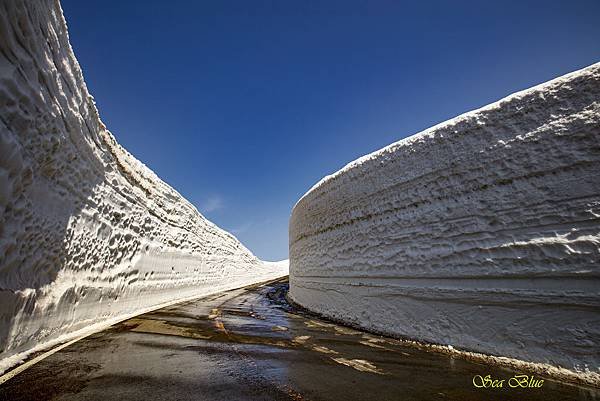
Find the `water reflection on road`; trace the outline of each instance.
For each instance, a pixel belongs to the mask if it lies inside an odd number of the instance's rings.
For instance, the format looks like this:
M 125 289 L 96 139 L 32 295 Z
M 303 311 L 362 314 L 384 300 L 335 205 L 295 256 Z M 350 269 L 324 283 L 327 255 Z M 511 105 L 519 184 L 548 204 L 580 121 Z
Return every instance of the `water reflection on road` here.
M 2 385 L 0 389 L 0 400 L 333 400 L 467 400 L 600 400 L 600 390 L 562 384 L 546 379 L 542 388 L 524 389 L 508 388 L 480 389 L 473 386 L 472 380 L 475 375 L 509 378 L 519 373 L 409 347 L 395 340 L 366 333 L 331 323 L 297 311 L 285 302 L 286 280 L 219 294 L 165 308 L 128 320 L 78 342 L 56 353 Z

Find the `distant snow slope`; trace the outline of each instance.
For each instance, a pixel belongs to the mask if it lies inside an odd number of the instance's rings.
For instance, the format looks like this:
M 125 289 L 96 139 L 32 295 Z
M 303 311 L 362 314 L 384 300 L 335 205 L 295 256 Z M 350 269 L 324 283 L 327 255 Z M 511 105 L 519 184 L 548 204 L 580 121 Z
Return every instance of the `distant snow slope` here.
M 0 360 L 0 370 L 19 359 L 19 353 L 72 336 L 79 330 L 89 330 L 94 324 L 113 321 L 164 303 L 237 287 L 286 274 L 287 264 L 264 264 L 248 251 L 236 238 L 205 219 L 191 204 L 119 145 L 102 123 L 71 48 L 59 1 L 8 0 L 0 2 Z
M 315 185 L 295 206 L 290 223 L 290 297 L 313 311 L 376 331 L 518 359 L 599 372 L 600 351 L 600 63 L 514 95 L 431 128 L 357 160 Z

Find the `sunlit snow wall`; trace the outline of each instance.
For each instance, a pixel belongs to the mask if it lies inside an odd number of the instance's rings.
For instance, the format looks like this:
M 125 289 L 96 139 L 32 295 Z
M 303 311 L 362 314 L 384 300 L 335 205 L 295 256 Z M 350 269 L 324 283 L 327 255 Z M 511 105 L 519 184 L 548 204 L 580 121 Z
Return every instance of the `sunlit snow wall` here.
M 318 313 L 378 332 L 534 362 L 597 372 L 600 365 L 600 130 L 600 64 L 595 64 L 443 123 L 359 159 L 316 184 L 294 207 L 290 223 L 290 296 L 294 301 Z
M 111 322 L 165 303 L 215 292 L 283 275 L 286 267 L 281 264 L 263 264 L 232 236 L 205 219 L 193 206 L 119 145 L 101 122 L 70 45 L 66 26 L 59 3 L 53 1 L 5 0 L 0 6 L 0 371 L 23 357 L 23 353 L 88 331 L 99 323 Z

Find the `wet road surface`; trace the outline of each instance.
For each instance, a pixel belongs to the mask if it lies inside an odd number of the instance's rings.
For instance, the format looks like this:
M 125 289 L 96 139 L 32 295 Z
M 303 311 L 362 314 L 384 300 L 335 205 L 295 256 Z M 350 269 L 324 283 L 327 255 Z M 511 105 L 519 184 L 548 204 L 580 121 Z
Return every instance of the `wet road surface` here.
M 222 293 L 165 308 L 130 319 L 86 338 L 52 355 L 0 386 L 0 400 L 336 400 L 457 400 L 466 401 L 489 400 L 600 400 L 600 390 L 557 383 L 546 379 L 541 388 L 500 388 L 492 389 L 474 388 L 472 380 L 475 375 L 506 379 L 521 373 L 412 348 L 395 340 L 358 331 L 334 324 L 296 310 L 285 302 L 286 279 L 274 282 Z

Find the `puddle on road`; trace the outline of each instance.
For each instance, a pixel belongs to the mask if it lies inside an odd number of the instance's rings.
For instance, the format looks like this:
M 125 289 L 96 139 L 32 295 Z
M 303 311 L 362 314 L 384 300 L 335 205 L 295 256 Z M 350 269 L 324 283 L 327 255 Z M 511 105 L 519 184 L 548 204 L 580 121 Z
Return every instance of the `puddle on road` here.
M 183 328 L 179 326 L 172 325 L 166 322 L 158 320 L 149 320 L 139 318 L 141 319 L 132 319 L 127 322 L 133 326 L 129 331 L 140 333 L 157 334 L 174 336 L 197 339 L 211 339 L 210 335 L 201 334 L 198 330 L 192 330 L 187 328 Z
M 300 336 L 294 337 L 293 342 L 298 344 L 302 344 L 307 343 L 305 342 L 311 338 L 311 336 L 306 336 L 306 335 L 304 336 Z
M 313 320 L 306 320 L 308 321 L 304 321 L 304 323 L 307 327 L 311 328 L 315 328 L 325 330 L 335 327 L 335 325 L 329 323 L 321 322 Z
M 288 331 L 288 328 L 287 327 L 276 325 L 278 326 L 274 326 L 270 329 L 273 331 Z
M 334 361 L 340 364 L 348 366 L 359 371 L 379 374 L 383 374 L 374 364 L 368 361 L 359 359 L 334 358 L 333 358 L 330 358 Z
M 376 343 L 376 342 L 369 341 L 365 341 L 363 340 L 364 341 L 359 341 L 359 343 L 370 347 L 387 350 L 390 350 L 390 348 L 385 347 Z
M 349 328 L 335 325 L 334 328 L 334 329 L 338 334 L 351 335 L 362 335 L 363 333 L 359 331 Z
M 323 346 L 312 346 L 312 348 L 311 349 L 315 351 L 327 354 L 338 354 L 340 353 L 336 351 Z
M 161 335 L 180 337 L 182 338 L 200 340 L 208 340 L 212 342 L 245 344 L 246 345 L 260 345 L 273 346 L 283 348 L 295 347 L 299 344 L 289 339 L 270 336 L 250 335 L 234 331 L 228 330 L 222 319 L 230 312 L 228 310 L 211 309 L 210 314 L 203 319 L 197 318 L 186 321 L 179 316 L 177 320 L 171 322 L 164 317 L 154 319 L 149 316 L 143 316 L 127 320 L 119 325 L 119 332 L 127 331 L 140 334 Z M 279 332 L 287 331 L 287 328 L 282 326 L 271 326 L 268 331 Z

